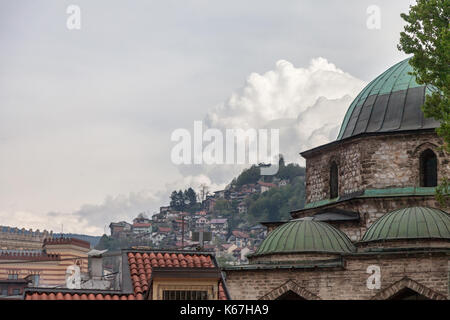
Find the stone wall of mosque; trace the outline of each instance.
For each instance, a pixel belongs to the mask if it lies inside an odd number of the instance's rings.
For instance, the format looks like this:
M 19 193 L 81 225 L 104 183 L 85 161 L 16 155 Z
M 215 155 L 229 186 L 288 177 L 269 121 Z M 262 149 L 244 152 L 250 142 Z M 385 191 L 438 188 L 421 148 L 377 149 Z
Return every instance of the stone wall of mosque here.
M 352 256 L 345 258 L 344 268 L 326 269 L 293 269 L 245 270 L 226 270 L 226 276 L 227 286 L 232 299 L 277 299 L 289 290 L 305 299 L 341 299 L 345 300 L 372 299 L 376 298 L 387 299 L 407 287 L 429 298 L 436 299 L 443 299 L 448 298 L 449 286 L 449 266 L 447 254 L 383 254 L 376 255 Z
M 249 263 L 254 263 L 265 262 L 269 261 L 272 262 L 276 261 L 277 262 L 284 261 L 282 262 L 305 261 L 318 261 L 326 259 L 339 259 L 341 255 L 337 254 L 333 254 L 313 253 L 284 253 L 280 254 L 274 254 L 249 257 Z
M 339 195 L 343 196 L 366 189 L 375 189 L 413 187 L 420 187 L 419 160 L 421 152 L 429 148 L 436 154 L 438 162 L 438 180 L 450 176 L 450 155 L 441 150 L 442 140 L 434 132 L 426 131 L 422 132 L 391 134 L 355 138 L 332 145 L 307 155 L 306 164 L 306 203 L 330 199 L 330 166 L 334 160 L 338 166 L 339 178 Z
M 361 168 L 361 155 L 359 144 L 346 144 L 331 147 L 306 160 L 306 203 L 317 201 L 330 198 L 330 166 L 333 161 L 337 163 L 339 175 L 339 195 L 359 191 L 362 184 Z

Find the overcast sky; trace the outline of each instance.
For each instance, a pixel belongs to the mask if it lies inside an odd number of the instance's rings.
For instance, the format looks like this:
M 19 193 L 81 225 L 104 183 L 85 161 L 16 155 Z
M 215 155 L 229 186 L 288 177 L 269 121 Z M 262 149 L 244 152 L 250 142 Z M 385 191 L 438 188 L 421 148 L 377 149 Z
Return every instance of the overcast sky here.
M 266 1 L 156 0 L 141 1 L 85 0 L 1 0 L 0 9 L 0 225 L 60 231 L 63 223 L 64 231 L 101 235 L 110 221 L 130 220 L 142 211 L 156 212 L 160 205 L 167 204 L 170 190 L 207 183 L 214 190 L 224 186 L 242 167 L 194 166 L 176 166 L 171 161 L 171 133 L 179 127 L 192 131 L 194 120 L 204 120 L 205 126 L 222 129 L 233 127 L 252 128 L 275 127 L 280 129 L 281 151 L 289 160 L 304 164 L 297 152 L 334 140 L 347 107 L 358 92 L 371 80 L 390 66 L 407 57 L 396 48 L 403 23 L 399 13 L 406 12 L 413 1 L 405 0 L 392 1 L 358 0 L 335 1 L 301 0 Z M 81 30 L 69 30 L 66 25 L 68 5 L 77 5 L 81 10 Z M 367 7 L 377 5 L 380 9 L 380 29 L 369 29 L 366 24 L 368 18 Z

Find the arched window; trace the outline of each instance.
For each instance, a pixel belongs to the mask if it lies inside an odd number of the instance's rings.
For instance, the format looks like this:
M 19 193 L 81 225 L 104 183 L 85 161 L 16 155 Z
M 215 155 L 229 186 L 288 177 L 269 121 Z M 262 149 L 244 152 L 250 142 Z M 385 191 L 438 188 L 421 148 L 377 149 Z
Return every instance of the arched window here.
M 339 185 L 338 176 L 338 167 L 336 163 L 336 162 L 333 161 L 331 164 L 330 169 L 330 199 L 332 199 L 338 197 L 338 183 Z
M 435 154 L 431 149 L 427 149 L 421 153 L 420 158 L 420 187 L 433 187 L 437 186 L 437 158 Z

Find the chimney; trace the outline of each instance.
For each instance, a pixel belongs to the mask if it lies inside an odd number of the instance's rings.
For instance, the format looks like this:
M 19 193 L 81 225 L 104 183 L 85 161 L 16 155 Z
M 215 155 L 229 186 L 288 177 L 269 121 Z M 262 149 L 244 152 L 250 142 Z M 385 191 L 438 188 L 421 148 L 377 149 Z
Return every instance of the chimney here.
M 108 250 L 101 250 L 92 249 L 88 254 L 88 255 L 90 262 L 90 275 L 91 279 L 98 280 L 100 280 L 103 276 L 103 259 L 102 255 Z

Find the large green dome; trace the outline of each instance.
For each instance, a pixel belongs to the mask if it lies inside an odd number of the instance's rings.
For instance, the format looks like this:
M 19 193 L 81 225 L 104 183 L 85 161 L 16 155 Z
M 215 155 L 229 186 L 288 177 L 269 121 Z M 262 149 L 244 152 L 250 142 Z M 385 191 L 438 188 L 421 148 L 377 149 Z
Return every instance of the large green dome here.
M 409 63 L 409 58 L 396 64 L 371 81 L 359 94 L 350 105 L 344 118 L 337 140 L 344 139 L 353 136 L 365 133 L 377 133 L 403 131 L 435 128 L 439 126 L 439 122 L 431 118 L 425 118 L 421 108 L 425 100 L 425 95 L 429 92 L 424 85 L 417 84 L 415 77 L 409 74 L 413 69 Z
M 332 253 L 349 253 L 355 251 L 354 246 L 346 234 L 326 223 L 307 219 L 297 219 L 284 224 L 272 231 L 259 247 L 254 256 L 267 254 L 282 253 L 302 253 L 309 252 Z
M 409 239 L 450 239 L 450 216 L 442 210 L 425 207 L 411 207 L 397 210 L 386 214 L 373 223 L 366 232 L 360 242 L 381 241 L 386 240 Z

